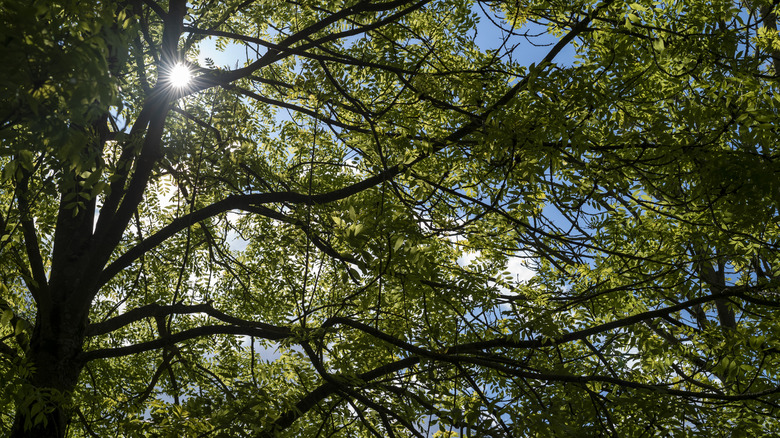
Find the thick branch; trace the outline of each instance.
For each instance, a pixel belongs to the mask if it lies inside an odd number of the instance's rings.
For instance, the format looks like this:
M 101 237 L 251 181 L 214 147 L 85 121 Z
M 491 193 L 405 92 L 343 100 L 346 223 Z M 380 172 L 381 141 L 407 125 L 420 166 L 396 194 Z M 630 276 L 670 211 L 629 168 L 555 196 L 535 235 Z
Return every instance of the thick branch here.
M 35 300 L 39 305 L 43 305 L 42 299 L 46 299 L 47 281 L 44 267 L 38 243 L 38 237 L 32 220 L 22 220 L 21 223 L 25 239 L 25 246 L 28 260 L 30 264 L 32 279 L 36 284 L 28 284 L 31 293 Z
M 212 75 L 204 75 L 194 80 L 190 93 L 195 93 L 214 86 L 223 86 L 237 80 L 248 76 L 260 69 L 290 55 L 289 51 L 281 52 L 301 41 L 308 41 L 295 49 L 304 50 L 335 40 L 352 36 L 372 30 L 396 21 L 427 4 L 431 0 L 424 0 L 413 4 L 407 8 L 369 25 L 346 31 L 331 33 L 324 37 L 311 41 L 309 37 L 335 23 L 341 20 L 360 13 L 388 11 L 414 2 L 407 0 L 396 0 L 383 3 L 362 2 L 335 13 L 301 31 L 290 36 L 279 43 L 276 49 L 269 49 L 264 55 L 248 66 L 239 69 L 223 72 L 216 72 Z
M 221 334 L 253 336 L 254 337 L 273 340 L 280 340 L 290 336 L 278 332 L 255 327 L 224 325 L 208 325 L 194 328 L 150 341 L 123 347 L 99 349 L 85 352 L 80 355 L 79 359 L 83 364 L 93 360 L 126 356 L 159 349 L 192 339 L 202 337 Z
M 29 190 L 29 182 L 30 174 L 24 171 L 24 175 L 18 185 L 17 197 L 20 213 L 20 221 L 24 237 L 25 247 L 33 281 L 37 284 L 31 285 L 30 290 L 34 298 L 39 305 L 43 305 L 41 300 L 45 298 L 48 285 L 42 256 L 40 251 L 38 235 L 33 220 L 28 198 Z
M 396 176 L 401 170 L 401 166 L 394 166 L 376 175 L 347 187 L 322 194 L 309 195 L 292 192 L 278 192 L 258 194 L 234 195 L 176 219 L 156 233 L 129 250 L 104 269 L 99 278 L 98 287 L 103 285 L 123 269 L 129 266 L 138 258 L 170 237 L 193 224 L 231 210 L 241 210 L 252 211 L 253 206 L 271 203 L 283 203 L 314 205 L 334 202 L 364 191 Z
M 302 46 L 296 47 L 289 47 L 278 44 L 259 38 L 238 34 L 231 32 L 210 29 L 206 30 L 185 26 L 184 30 L 191 33 L 201 35 L 224 37 L 247 43 L 257 44 L 271 50 L 276 51 L 287 56 L 292 55 L 324 62 L 331 62 L 343 65 L 352 65 L 367 68 L 374 68 L 395 73 L 399 75 L 406 74 L 414 74 L 414 71 L 410 71 L 391 65 L 377 63 L 370 60 L 362 60 L 339 53 L 337 54 L 341 56 L 330 55 L 319 53 L 313 53 L 305 50 L 315 44 L 321 44 L 325 41 L 317 40 Z M 340 34 L 329 35 L 330 40 L 334 36 L 345 36 Z M 361 29 L 361 33 L 367 29 Z
M 119 241 L 131 218 L 141 201 L 155 162 L 158 160 L 160 143 L 163 132 L 164 123 L 169 107 L 169 102 L 165 100 L 157 103 L 154 113 L 160 117 L 152 120 L 133 176 L 125 193 L 124 197 L 115 214 L 109 216 L 108 220 L 104 222 L 102 213 L 97 225 L 93 242 L 92 255 L 89 266 L 95 268 L 102 267 Z M 91 301 L 92 295 L 103 283 L 99 283 L 93 287 L 83 287 L 82 292 L 76 299 L 86 301 Z
M 285 429 L 327 397 L 339 391 L 339 386 L 332 383 L 325 383 L 307 394 L 291 409 L 283 413 L 261 433 L 257 436 L 263 438 L 276 436 L 276 432 Z M 410 367 L 420 362 L 420 357 L 412 356 L 379 367 L 367 372 L 361 374 L 357 376 L 361 381 L 368 382 Z
M 454 353 L 479 351 L 487 349 L 504 347 L 509 348 L 537 348 L 545 346 L 558 345 L 582 339 L 616 329 L 630 326 L 642 322 L 658 318 L 705 303 L 710 302 L 744 293 L 747 287 L 730 287 L 719 293 L 715 293 L 692 299 L 675 305 L 641 313 L 600 325 L 551 338 L 540 338 L 524 341 L 515 341 L 510 336 L 484 341 L 457 345 L 448 349 L 448 353 Z
M 460 356 L 453 358 L 450 362 L 462 362 L 487 367 L 509 375 L 540 381 L 583 384 L 591 382 L 600 382 L 628 388 L 644 390 L 661 394 L 666 394 L 678 397 L 713 400 L 728 401 L 754 400 L 764 396 L 780 393 L 780 387 L 771 388 L 764 391 L 752 393 L 745 393 L 730 395 L 682 390 L 670 388 L 673 384 L 657 385 L 640 383 L 617 378 L 595 375 L 581 375 L 532 372 L 505 366 L 496 362 L 481 358 Z
M 237 318 L 226 314 L 214 308 L 208 304 L 189 305 L 179 304 L 164 306 L 157 304 L 152 304 L 144 307 L 134 309 L 121 315 L 99 323 L 90 324 L 87 329 L 86 336 L 95 336 L 108 333 L 145 318 L 166 316 L 174 314 L 184 314 L 203 313 L 226 323 L 238 326 L 259 328 L 271 332 L 276 332 L 281 336 L 286 336 L 290 334 L 287 328 L 275 326 L 269 324 Z
M 186 0 L 170 0 L 168 13 L 163 16 L 164 22 L 164 28 L 162 38 L 162 44 L 163 62 L 175 62 L 179 60 L 179 56 L 178 43 L 183 30 L 183 21 L 187 11 Z
M 744 293 L 746 287 L 731 287 L 718 294 L 712 294 L 660 309 L 644 312 L 614 321 L 551 338 L 539 338 L 521 341 L 514 340 L 509 336 L 488 340 L 455 345 L 448 348 L 442 352 L 436 352 L 402 341 L 366 324 L 343 317 L 335 317 L 327 319 L 322 325 L 323 329 L 338 325 L 344 325 L 354 328 L 414 354 L 438 360 L 452 361 L 453 355 L 464 353 L 480 353 L 486 350 L 496 348 L 520 348 L 533 349 L 548 346 L 558 345 L 580 340 L 612 330 L 633 325 L 645 321 L 663 317 L 672 313 L 705 303 Z

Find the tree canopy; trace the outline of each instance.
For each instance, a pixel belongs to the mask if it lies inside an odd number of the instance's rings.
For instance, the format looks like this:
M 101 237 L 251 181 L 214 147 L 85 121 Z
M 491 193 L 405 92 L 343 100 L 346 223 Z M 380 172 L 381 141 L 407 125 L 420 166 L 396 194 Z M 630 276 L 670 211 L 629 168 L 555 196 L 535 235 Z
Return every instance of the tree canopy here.
M 15 437 L 187 436 L 334 437 L 706 436 L 727 431 L 755 437 L 780 433 L 780 232 L 779 97 L 780 47 L 776 1 L 537 0 L 489 1 L 386 0 L 58 1 L 3 0 L 0 6 L 0 367 L 0 432 Z M 212 60 L 220 50 L 241 58 L 230 66 Z M 186 86 L 170 79 L 175 67 L 192 75 Z

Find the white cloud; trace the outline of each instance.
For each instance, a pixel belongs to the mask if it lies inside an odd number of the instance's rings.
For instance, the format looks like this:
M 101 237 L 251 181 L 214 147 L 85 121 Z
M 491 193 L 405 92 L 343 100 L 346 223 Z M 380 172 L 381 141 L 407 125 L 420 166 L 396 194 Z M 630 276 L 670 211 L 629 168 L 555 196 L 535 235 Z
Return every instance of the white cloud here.
M 457 259 L 458 265 L 464 267 L 469 265 L 481 256 L 481 251 L 464 251 L 462 256 Z
M 527 266 L 526 259 L 519 257 L 510 257 L 508 261 L 506 269 L 513 276 L 516 281 L 520 282 L 524 282 L 530 280 L 535 274 L 535 272 Z

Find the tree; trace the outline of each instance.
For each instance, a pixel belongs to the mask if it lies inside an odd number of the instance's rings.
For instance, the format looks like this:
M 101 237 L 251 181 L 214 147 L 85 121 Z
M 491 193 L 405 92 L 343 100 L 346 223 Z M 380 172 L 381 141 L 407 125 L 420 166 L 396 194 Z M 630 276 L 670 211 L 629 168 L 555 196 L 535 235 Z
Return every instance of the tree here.
M 191 1 L 54 2 L 3 0 L 0 87 L 0 190 L 1 428 L 12 436 L 424 436 L 705 435 L 732 429 L 749 436 L 778 433 L 780 318 L 778 292 L 778 128 L 780 41 L 776 27 L 777 2 L 529 1 L 508 2 L 362 1 Z M 211 37 L 220 49 L 243 50 L 247 63 L 225 67 L 197 57 Z M 547 54 L 530 62 L 518 55 L 535 42 L 548 44 Z M 186 87 L 170 82 L 171 70 L 179 64 L 194 75 Z M 530 280 L 517 278 L 506 267 L 522 262 L 535 273 Z M 571 63 L 558 59 L 563 48 L 574 47 L 579 58 Z

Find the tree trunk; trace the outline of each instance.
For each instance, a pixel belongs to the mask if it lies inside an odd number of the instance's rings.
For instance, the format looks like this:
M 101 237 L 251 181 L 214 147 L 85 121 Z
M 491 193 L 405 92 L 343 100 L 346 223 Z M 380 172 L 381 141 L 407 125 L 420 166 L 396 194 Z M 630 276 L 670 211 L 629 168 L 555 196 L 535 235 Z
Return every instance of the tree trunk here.
M 80 317 L 66 311 L 63 306 L 51 306 L 51 312 L 39 312 L 30 342 L 27 357 L 32 367 L 32 375 L 27 378 L 28 387 L 21 390 L 23 399 L 19 400 L 11 434 L 11 438 L 60 438 L 65 436 L 71 413 L 71 396 L 83 366 L 78 357 L 82 349 L 87 318 Z

